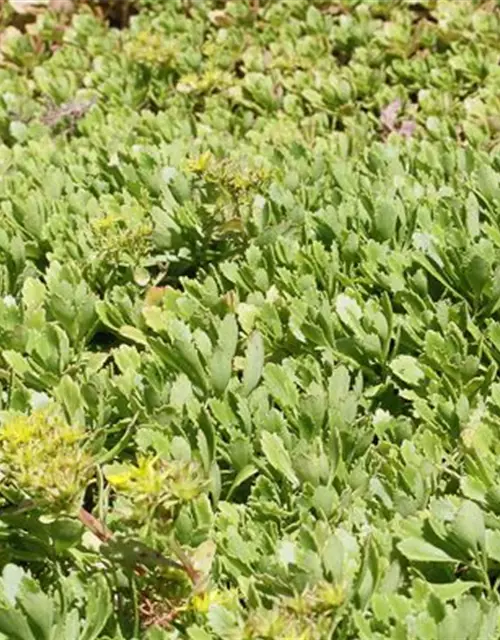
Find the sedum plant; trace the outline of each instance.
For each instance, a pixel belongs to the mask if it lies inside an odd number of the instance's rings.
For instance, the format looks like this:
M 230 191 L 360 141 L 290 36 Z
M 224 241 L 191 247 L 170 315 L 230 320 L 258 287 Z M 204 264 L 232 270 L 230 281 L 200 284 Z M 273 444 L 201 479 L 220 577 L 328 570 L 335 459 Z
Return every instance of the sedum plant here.
M 124 23 L 92 2 L 23 4 L 9 0 L 0 12 L 0 639 L 301 639 L 488 640 L 499 636 L 500 533 L 499 456 L 500 280 L 498 70 L 500 13 L 491 0 L 341 0 L 149 1 L 128 2 Z

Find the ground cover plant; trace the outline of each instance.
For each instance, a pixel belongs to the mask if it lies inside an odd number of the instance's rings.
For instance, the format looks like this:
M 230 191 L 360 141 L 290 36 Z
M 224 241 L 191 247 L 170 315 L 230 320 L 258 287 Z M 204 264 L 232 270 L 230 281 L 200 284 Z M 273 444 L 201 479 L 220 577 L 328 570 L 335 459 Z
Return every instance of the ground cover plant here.
M 0 7 L 0 638 L 20 640 L 165 639 L 359 639 L 486 640 L 499 637 L 500 585 L 500 154 L 500 8 L 496 2 L 466 0 L 216 1 L 145 0 L 131 4 L 121 25 L 93 3 L 42 3 L 21 21 L 19 1 Z

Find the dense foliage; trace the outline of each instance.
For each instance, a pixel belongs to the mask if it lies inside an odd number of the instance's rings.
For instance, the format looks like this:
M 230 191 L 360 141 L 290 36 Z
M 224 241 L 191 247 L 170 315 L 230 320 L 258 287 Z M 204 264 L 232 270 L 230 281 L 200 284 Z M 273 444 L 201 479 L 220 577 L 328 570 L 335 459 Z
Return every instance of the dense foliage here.
M 500 634 L 500 384 L 497 379 L 500 348 L 500 9 L 493 0 L 340 0 L 208 1 L 144 0 L 127 28 L 116 30 L 83 5 L 76 14 L 38 11 L 35 22 L 16 28 L 6 4 L 0 12 L 0 421 L 0 637 L 17 640 L 168 639 L 356 639 L 489 640 Z

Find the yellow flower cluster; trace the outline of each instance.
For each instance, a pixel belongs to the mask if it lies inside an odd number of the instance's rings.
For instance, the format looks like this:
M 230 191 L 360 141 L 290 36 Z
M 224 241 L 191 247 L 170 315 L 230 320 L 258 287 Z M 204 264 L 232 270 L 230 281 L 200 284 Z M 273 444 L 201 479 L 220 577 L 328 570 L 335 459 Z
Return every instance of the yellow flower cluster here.
M 263 167 L 245 167 L 228 160 L 218 161 L 209 150 L 185 162 L 185 168 L 188 172 L 202 174 L 205 180 L 212 183 L 217 184 L 230 193 L 241 194 L 254 185 L 260 185 L 269 180 L 271 176 L 270 172 Z
M 139 517 L 141 512 L 148 512 L 151 507 L 159 506 L 168 509 L 180 502 L 189 502 L 198 496 L 205 488 L 206 482 L 201 472 L 200 466 L 193 462 L 165 461 L 152 456 L 139 456 L 136 464 L 130 463 L 123 463 L 108 465 L 104 469 L 105 477 L 116 492 L 126 497 L 133 499 L 133 503 Z
M 164 474 L 158 473 L 158 469 L 154 458 L 150 458 L 144 456 L 139 457 L 136 465 L 128 463 L 115 464 L 105 467 L 105 474 L 108 481 L 113 488 L 120 492 L 128 494 L 145 494 L 157 498 L 164 491 Z
M 14 415 L 6 420 L 0 428 L 0 462 L 6 479 L 28 494 L 32 499 L 62 509 L 70 509 L 76 498 L 81 496 L 87 484 L 92 464 L 92 458 L 83 446 L 84 430 L 79 426 L 68 424 L 53 405 L 34 411 L 29 415 Z
M 128 56 L 136 62 L 147 64 L 167 65 L 174 61 L 179 52 L 178 45 L 174 41 L 167 39 L 164 35 L 145 30 L 140 32 L 126 45 L 125 49 Z
M 232 589 L 223 590 L 219 589 L 212 589 L 199 594 L 195 594 L 191 600 L 191 608 L 194 612 L 202 614 L 207 614 L 211 605 L 234 606 L 238 603 L 238 594 L 236 590 Z

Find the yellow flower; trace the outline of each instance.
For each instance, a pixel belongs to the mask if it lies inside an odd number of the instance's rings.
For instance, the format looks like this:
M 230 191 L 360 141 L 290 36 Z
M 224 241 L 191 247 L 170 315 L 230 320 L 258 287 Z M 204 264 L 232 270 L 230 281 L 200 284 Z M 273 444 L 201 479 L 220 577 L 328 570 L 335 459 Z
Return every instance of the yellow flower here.
M 161 507 L 168 510 L 177 503 L 190 501 L 197 497 L 205 487 L 206 481 L 198 464 L 191 462 L 169 461 L 161 460 L 154 456 L 140 456 L 135 464 L 131 463 L 112 464 L 104 467 L 104 473 L 111 486 L 118 492 L 131 499 L 134 505 L 134 517 L 140 520 L 144 518 L 151 508 Z
M 187 166 L 189 170 L 196 173 L 200 173 L 206 170 L 212 158 L 210 151 L 206 151 L 206 152 L 202 154 L 198 157 L 187 162 Z
M 92 464 L 92 459 L 81 444 L 86 434 L 82 427 L 68 423 L 53 405 L 35 411 L 30 415 L 14 415 L 4 423 L 0 429 L 0 460 L 7 471 L 7 478 L 34 499 L 58 504 L 58 508 L 67 508 L 86 487 Z
M 222 606 L 234 604 L 237 599 L 237 595 L 233 589 L 224 590 L 214 589 L 200 594 L 195 594 L 191 600 L 191 607 L 193 611 L 203 614 L 207 614 L 211 605 L 217 604 Z
M 326 584 L 321 586 L 318 590 L 318 598 L 320 607 L 334 608 L 340 606 L 344 602 L 345 598 L 345 593 L 343 588 L 339 585 Z
M 202 594 L 197 594 L 193 597 L 191 602 L 191 606 L 194 611 L 198 613 L 204 614 L 208 613 L 209 608 L 212 603 L 210 591 Z
M 101 218 L 97 219 L 92 222 L 92 226 L 97 230 L 107 230 L 115 226 L 116 223 L 121 221 L 122 219 L 121 217 L 115 214 L 111 214 Z
M 123 464 L 119 464 L 115 465 L 111 465 L 106 468 L 106 477 L 109 483 L 114 487 L 120 489 L 129 486 L 133 476 L 133 468 L 131 465 Z

